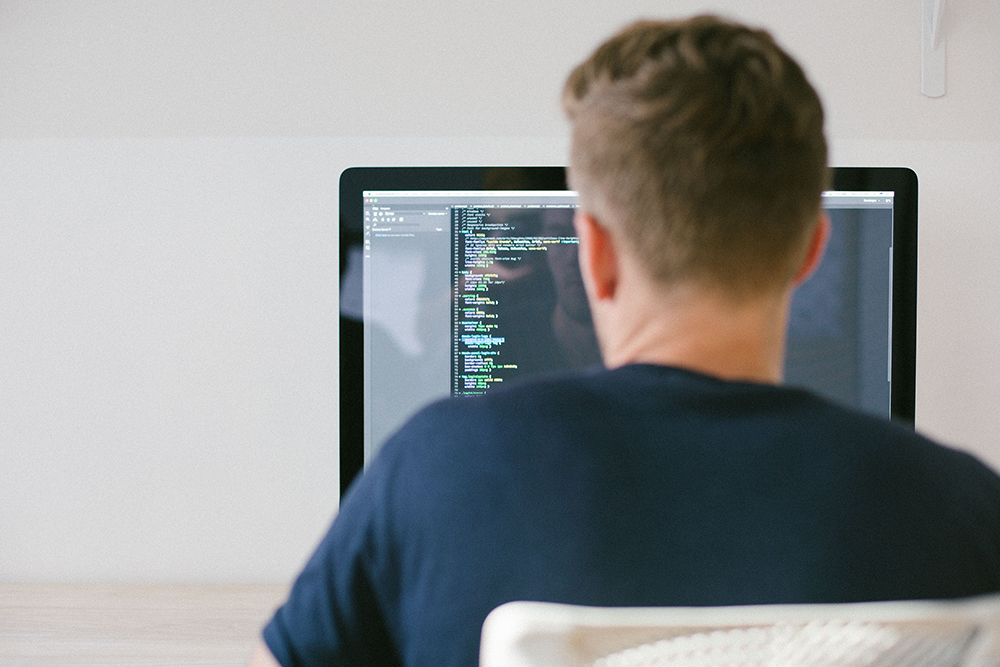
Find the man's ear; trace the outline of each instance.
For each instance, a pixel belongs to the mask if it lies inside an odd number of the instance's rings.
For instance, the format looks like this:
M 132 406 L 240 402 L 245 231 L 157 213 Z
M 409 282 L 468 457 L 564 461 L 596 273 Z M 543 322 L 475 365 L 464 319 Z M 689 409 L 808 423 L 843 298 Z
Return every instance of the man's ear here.
M 798 286 L 807 280 L 814 272 L 821 262 L 831 231 L 831 223 L 826 213 L 821 211 L 809 241 L 808 249 L 802 264 L 795 276 L 794 285 Z
M 574 224 L 579 240 L 579 264 L 585 286 L 592 300 L 601 300 L 615 297 L 619 280 L 619 265 L 613 237 L 607 229 L 589 213 L 578 211 L 574 217 Z

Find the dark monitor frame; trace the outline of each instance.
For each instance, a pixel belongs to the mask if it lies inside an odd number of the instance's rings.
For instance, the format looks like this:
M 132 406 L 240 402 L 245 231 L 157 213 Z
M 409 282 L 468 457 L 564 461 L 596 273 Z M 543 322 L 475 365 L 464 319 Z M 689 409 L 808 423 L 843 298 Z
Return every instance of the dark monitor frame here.
M 894 191 L 892 340 L 892 390 L 890 411 L 894 418 L 913 425 L 915 404 L 917 227 L 917 177 L 911 169 L 899 167 L 838 167 L 833 170 L 832 191 Z M 496 183 L 515 183 L 518 190 L 567 190 L 564 167 L 357 167 L 344 170 L 340 179 L 340 276 L 344 274 L 349 248 L 363 243 L 363 192 L 367 190 L 498 190 Z M 340 486 L 342 495 L 364 465 L 364 395 L 363 324 L 340 316 L 339 360 L 340 382 Z M 496 172 L 506 170 L 517 178 L 496 178 Z M 483 181 L 488 171 L 492 176 L 488 188 Z

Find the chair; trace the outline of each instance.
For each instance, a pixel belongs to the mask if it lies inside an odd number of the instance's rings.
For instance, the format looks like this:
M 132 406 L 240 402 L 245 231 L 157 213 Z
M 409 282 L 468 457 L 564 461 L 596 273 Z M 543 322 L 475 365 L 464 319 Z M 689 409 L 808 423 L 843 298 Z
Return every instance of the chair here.
M 496 608 L 486 619 L 482 632 L 480 667 L 635 667 L 643 666 L 702 667 L 856 667 L 866 666 L 989 667 L 1000 666 L 1000 594 L 953 601 L 907 601 L 828 604 L 671 608 L 601 608 L 538 602 L 511 602 Z

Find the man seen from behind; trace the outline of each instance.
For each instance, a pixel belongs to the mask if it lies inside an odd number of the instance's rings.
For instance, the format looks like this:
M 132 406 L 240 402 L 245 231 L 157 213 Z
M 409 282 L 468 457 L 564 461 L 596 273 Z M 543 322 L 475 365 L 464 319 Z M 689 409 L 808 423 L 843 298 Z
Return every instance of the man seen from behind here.
M 613 37 L 570 74 L 562 99 L 572 127 L 569 179 L 578 193 L 579 262 L 605 369 L 534 379 L 478 397 L 443 400 L 421 411 L 384 445 L 378 457 L 346 495 L 338 516 L 265 631 L 255 665 L 476 665 L 481 624 L 490 610 L 510 600 L 538 600 L 601 606 L 671 606 L 827 602 L 966 596 L 1000 590 L 1000 478 L 971 456 L 937 445 L 901 425 L 846 410 L 805 391 L 780 385 L 792 290 L 819 264 L 830 226 L 819 207 L 828 172 L 822 106 L 800 67 L 764 32 L 705 15 L 682 21 L 634 23 Z

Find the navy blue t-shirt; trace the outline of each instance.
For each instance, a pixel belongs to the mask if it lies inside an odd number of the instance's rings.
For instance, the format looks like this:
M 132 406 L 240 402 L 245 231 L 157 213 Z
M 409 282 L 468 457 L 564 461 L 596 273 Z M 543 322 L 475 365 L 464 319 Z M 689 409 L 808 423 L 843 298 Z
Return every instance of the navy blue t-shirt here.
M 339 515 L 263 634 L 270 649 L 283 665 L 398 664 L 476 666 L 481 626 L 490 610 L 510 600 L 535 600 L 603 606 L 688 606 L 962 597 L 1000 590 L 1000 478 L 970 455 L 936 445 L 903 426 L 844 410 L 801 390 L 759 384 L 726 382 L 675 368 L 637 365 L 531 383 L 477 397 L 446 400 L 424 409 L 387 442 L 374 462 L 345 496 Z

